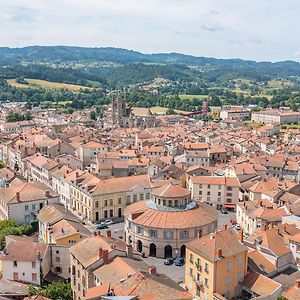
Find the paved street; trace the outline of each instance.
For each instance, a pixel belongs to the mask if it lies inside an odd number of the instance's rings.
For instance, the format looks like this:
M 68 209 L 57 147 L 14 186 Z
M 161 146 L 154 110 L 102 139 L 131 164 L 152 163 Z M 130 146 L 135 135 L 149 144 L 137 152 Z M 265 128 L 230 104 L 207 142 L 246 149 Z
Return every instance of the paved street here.
M 156 267 L 158 273 L 166 274 L 168 276 L 174 281 L 177 283 L 181 283 L 184 281 L 185 275 L 185 265 L 183 266 L 175 266 L 175 264 L 168 266 L 164 265 L 164 259 L 162 259 L 151 257 L 143 258 L 143 259 L 148 265 L 152 265 Z

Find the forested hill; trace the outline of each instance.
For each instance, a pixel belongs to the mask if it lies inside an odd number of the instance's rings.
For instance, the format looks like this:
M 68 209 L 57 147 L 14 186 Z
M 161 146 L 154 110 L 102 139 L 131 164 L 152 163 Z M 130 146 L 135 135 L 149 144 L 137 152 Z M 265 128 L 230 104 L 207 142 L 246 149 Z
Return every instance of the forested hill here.
M 273 69 L 273 71 L 285 69 L 289 69 L 293 72 L 300 72 L 300 65 L 298 62 L 288 61 L 272 63 L 268 62 L 259 62 L 237 59 L 219 59 L 193 56 L 176 53 L 145 54 L 135 51 L 124 49 L 108 47 L 104 48 L 92 48 L 65 46 L 29 46 L 31 47 L 17 48 L 0 47 L 0 65 L 12 65 L 24 62 L 37 62 L 60 63 L 83 62 L 100 62 L 102 61 L 122 64 L 143 63 L 178 63 L 205 66 L 217 66 L 241 68 L 247 67 L 268 68 Z

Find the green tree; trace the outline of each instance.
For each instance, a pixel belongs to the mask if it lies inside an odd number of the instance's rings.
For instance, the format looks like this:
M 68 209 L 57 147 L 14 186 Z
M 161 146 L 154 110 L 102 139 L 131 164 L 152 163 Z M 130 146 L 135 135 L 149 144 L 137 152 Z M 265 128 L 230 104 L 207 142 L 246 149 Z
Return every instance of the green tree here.
M 175 110 L 172 108 L 168 108 L 166 111 L 166 115 L 172 115 L 176 114 Z
M 5 167 L 5 163 L 1 160 L 0 161 L 0 169 L 4 168 Z
M 90 116 L 91 120 L 96 120 L 97 118 L 96 112 L 95 111 L 91 111 Z
M 55 283 L 44 285 L 38 288 L 33 286 L 29 286 L 28 290 L 29 294 L 29 296 L 40 295 L 44 297 L 47 297 L 53 300 L 71 300 L 73 299 L 71 285 L 70 283 L 59 282 L 55 282 Z

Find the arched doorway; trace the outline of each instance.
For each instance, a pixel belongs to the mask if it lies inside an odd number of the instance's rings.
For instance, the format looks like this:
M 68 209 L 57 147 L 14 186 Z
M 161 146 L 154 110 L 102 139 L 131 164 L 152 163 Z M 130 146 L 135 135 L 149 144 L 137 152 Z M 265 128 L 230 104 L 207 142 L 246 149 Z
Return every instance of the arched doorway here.
M 186 245 L 182 245 L 180 249 L 180 257 L 184 258 L 186 253 Z
M 143 248 L 142 242 L 139 240 L 137 242 L 137 250 L 138 252 L 142 252 Z
M 151 242 L 149 252 L 149 256 L 154 257 L 156 257 L 156 246 L 153 242 L 152 244 Z
M 164 256 L 165 258 L 172 257 L 172 246 L 168 245 L 166 245 L 164 249 Z

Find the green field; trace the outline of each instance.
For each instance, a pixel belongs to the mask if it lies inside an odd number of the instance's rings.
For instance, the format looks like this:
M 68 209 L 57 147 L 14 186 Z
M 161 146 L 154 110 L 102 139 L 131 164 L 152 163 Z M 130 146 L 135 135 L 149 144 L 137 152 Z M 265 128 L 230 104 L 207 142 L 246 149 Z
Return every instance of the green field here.
M 23 84 L 19 83 L 14 79 L 8 79 L 7 81 L 10 85 L 15 87 L 18 88 L 37 88 L 41 87 L 45 89 L 67 89 L 73 92 L 77 92 L 81 89 L 91 89 L 91 88 L 83 86 L 71 84 L 55 82 L 51 82 L 43 80 L 24 78 L 26 79 L 24 80 L 28 82 L 28 84 Z
M 184 100 L 188 100 L 199 99 L 201 100 L 206 99 L 210 96 L 206 95 L 190 95 L 182 94 L 178 96 L 181 98 L 179 99 Z
M 159 106 L 154 106 L 156 107 L 151 107 L 150 109 L 153 114 L 157 113 L 158 114 L 165 114 L 168 109 L 168 108 L 161 107 Z M 178 114 L 184 114 L 189 113 L 188 111 L 176 110 L 175 108 L 175 112 Z

